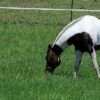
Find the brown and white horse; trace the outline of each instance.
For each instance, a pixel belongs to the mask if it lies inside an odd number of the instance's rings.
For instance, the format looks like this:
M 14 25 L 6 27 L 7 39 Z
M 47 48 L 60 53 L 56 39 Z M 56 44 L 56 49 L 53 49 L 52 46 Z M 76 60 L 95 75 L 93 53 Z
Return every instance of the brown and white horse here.
M 96 58 L 96 54 L 95 50 L 99 50 L 100 48 L 100 20 L 97 18 L 93 16 L 87 15 L 82 17 L 81 17 L 73 21 L 66 26 L 59 34 L 53 43 L 53 44 L 48 46 L 48 48 L 46 58 L 46 72 L 53 73 L 53 72 L 57 66 L 59 66 L 61 61 L 60 58 L 61 53 L 65 50 L 64 49 L 68 47 L 68 46 L 73 44 L 75 48 L 75 52 L 76 56 L 75 64 L 74 68 L 75 70 L 73 74 L 75 78 L 76 78 L 78 74 L 79 68 L 81 62 L 82 56 L 84 52 L 88 52 L 90 55 L 95 69 L 97 73 L 98 78 L 100 78 L 100 74 L 99 69 Z

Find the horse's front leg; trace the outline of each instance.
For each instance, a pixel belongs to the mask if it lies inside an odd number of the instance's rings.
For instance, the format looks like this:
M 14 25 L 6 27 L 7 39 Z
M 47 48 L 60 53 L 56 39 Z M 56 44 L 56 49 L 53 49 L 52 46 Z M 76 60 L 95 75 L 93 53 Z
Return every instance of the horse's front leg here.
M 74 70 L 73 77 L 76 78 L 78 74 L 79 70 L 80 62 L 81 64 L 82 54 L 83 54 L 80 50 L 76 50 L 75 55 L 76 53 L 75 65 L 74 66 Z

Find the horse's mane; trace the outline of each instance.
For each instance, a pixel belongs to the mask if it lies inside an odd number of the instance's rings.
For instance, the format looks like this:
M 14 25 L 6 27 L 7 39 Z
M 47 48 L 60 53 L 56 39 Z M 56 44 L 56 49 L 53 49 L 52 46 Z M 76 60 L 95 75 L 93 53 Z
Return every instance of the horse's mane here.
M 81 17 L 76 19 L 71 22 L 66 26 L 64 28 L 59 34 L 55 40 L 53 44 L 55 44 L 55 43 L 62 35 L 65 31 L 73 25 L 81 20 L 84 16 Z

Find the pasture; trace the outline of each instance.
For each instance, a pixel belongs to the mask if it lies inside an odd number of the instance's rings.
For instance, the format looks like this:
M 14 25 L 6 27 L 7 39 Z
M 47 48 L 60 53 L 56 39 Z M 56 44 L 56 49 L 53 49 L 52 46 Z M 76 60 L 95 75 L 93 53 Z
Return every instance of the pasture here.
M 0 10 L 0 100 L 100 100 L 100 79 L 98 79 L 91 63 L 90 57 L 89 56 L 87 52 L 83 57 L 80 69 L 80 74 L 78 78 L 74 80 L 72 75 L 75 56 L 74 53 L 74 47 L 72 46 L 68 48 L 62 53 L 61 58 L 62 62 L 60 66 L 56 69 L 55 73 L 53 76 L 45 74 L 45 57 L 47 48 L 49 43 L 52 43 L 55 38 L 65 25 L 67 25 L 70 21 L 70 12 L 62 11 L 26 11 L 20 10 L 22 11 L 14 10 Z M 35 7 L 43 7 L 66 8 L 66 4 L 67 5 L 69 9 L 71 7 L 67 4 L 71 1 L 69 0 L 46 0 L 35 0 L 18 0 L 16 3 L 16 0 L 1 0 L 0 2 L 0 6 L 12 6 Z M 95 2 L 82 1 L 83 3 L 79 2 L 81 0 L 77 0 L 78 2 L 75 6 L 76 8 L 85 7 L 93 9 L 100 9 L 98 5 L 99 4 L 100 6 L 99 0 L 97 3 Z M 79 13 L 74 13 L 73 19 L 74 18 L 76 18 L 86 14 L 96 15 L 99 19 L 100 17 L 100 13 L 89 13 L 81 12 Z M 100 51 L 97 51 L 97 58 L 100 68 Z M 78 5 L 80 4 L 87 4 L 85 5 Z

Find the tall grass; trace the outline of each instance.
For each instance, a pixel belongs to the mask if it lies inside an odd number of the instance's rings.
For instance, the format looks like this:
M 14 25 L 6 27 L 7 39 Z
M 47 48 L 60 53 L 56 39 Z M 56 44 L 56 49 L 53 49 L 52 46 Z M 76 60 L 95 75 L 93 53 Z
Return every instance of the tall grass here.
M 65 25 L 69 22 L 69 18 L 70 16 L 68 13 L 64 12 L 50 12 L 32 11 L 26 12 L 28 11 L 6 11 L 0 10 L 0 99 L 3 100 L 95 100 L 93 99 L 98 100 L 100 99 L 100 94 L 99 96 L 100 90 L 100 81 L 97 77 L 95 72 L 92 66 L 90 58 L 88 54 L 89 53 L 85 53 L 80 67 L 80 72 L 79 76 L 75 81 L 72 76 L 74 61 L 75 63 L 74 47 L 72 46 L 68 48 L 62 53 L 61 57 L 62 61 L 61 65 L 57 68 L 54 75 L 46 75 L 45 72 L 45 57 L 48 44 L 53 42 L 53 41 L 57 35 Z M 97 54 L 98 64 L 100 60 L 100 53 L 98 50 Z M 74 17 L 81 16 L 81 14 L 78 14 Z

